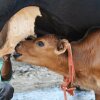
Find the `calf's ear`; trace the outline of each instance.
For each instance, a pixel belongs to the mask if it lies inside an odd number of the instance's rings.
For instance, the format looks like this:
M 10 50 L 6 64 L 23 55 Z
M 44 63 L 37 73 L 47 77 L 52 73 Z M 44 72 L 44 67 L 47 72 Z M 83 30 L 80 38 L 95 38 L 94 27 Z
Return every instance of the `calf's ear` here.
M 56 54 L 59 55 L 65 53 L 68 48 L 69 43 L 68 40 L 64 39 L 62 39 L 58 41 L 56 50 L 55 51 Z

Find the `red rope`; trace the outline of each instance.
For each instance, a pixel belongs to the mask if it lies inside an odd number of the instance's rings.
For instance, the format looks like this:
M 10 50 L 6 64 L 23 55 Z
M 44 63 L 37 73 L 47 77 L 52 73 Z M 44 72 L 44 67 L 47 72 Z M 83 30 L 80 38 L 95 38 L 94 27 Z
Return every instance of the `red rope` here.
M 65 76 L 64 77 L 64 82 L 61 86 L 61 87 L 64 92 L 64 100 L 67 100 L 66 92 L 67 92 L 71 95 L 74 95 L 74 90 L 76 89 L 72 86 L 73 84 L 73 83 L 75 76 L 75 72 L 73 60 L 72 55 L 71 45 L 69 43 L 67 48 L 68 52 L 68 62 L 69 74 L 69 78 Z

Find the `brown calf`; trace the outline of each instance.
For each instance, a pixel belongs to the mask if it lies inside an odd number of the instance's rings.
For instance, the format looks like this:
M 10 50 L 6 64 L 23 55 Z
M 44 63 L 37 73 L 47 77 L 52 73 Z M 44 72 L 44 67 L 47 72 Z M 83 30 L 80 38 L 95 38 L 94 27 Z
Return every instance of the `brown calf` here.
M 17 61 L 26 62 L 32 64 L 43 66 L 45 66 L 53 71 L 65 76 L 68 76 L 68 61 L 67 63 L 68 58 L 67 54 L 67 50 L 66 46 L 68 42 L 66 39 L 58 39 L 53 35 L 47 35 L 40 38 L 34 40 L 30 40 L 22 41 L 16 48 L 16 54 L 14 55 Z M 88 35 L 82 40 L 77 42 L 73 42 L 71 43 L 72 49 L 73 57 L 75 68 L 75 77 L 74 83 L 75 85 L 79 85 L 84 88 L 88 89 L 92 89 L 95 91 L 96 95 L 96 100 L 100 100 L 100 30 L 99 28 L 96 32 L 95 30 L 90 31 Z

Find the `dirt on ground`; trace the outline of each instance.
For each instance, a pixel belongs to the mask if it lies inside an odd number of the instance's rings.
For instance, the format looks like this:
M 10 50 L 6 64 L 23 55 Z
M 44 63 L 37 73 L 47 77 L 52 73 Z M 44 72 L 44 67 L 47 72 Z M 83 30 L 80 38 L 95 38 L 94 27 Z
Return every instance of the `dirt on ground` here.
M 15 92 L 31 91 L 32 90 L 41 88 L 60 86 L 61 82 L 62 84 L 63 78 L 60 74 L 59 76 L 58 74 L 51 71 L 44 67 L 41 67 L 27 64 L 19 62 L 16 62 L 12 57 L 11 61 L 12 60 L 13 71 L 13 75 L 11 80 L 10 82 L 13 86 L 15 90 Z

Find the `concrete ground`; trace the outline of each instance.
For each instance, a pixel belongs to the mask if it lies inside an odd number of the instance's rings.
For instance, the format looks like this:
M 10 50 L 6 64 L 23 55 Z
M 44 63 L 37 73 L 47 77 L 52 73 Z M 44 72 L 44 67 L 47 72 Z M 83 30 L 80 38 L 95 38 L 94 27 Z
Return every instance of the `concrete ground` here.
M 64 97 L 63 92 L 60 88 L 54 87 L 55 88 L 50 88 L 40 89 L 28 92 L 19 93 L 15 93 L 13 99 L 11 100 L 64 100 Z M 73 96 L 71 96 L 67 94 L 68 100 L 95 100 L 94 92 L 92 91 L 84 91 L 78 92 L 80 91 L 75 91 L 75 95 Z

